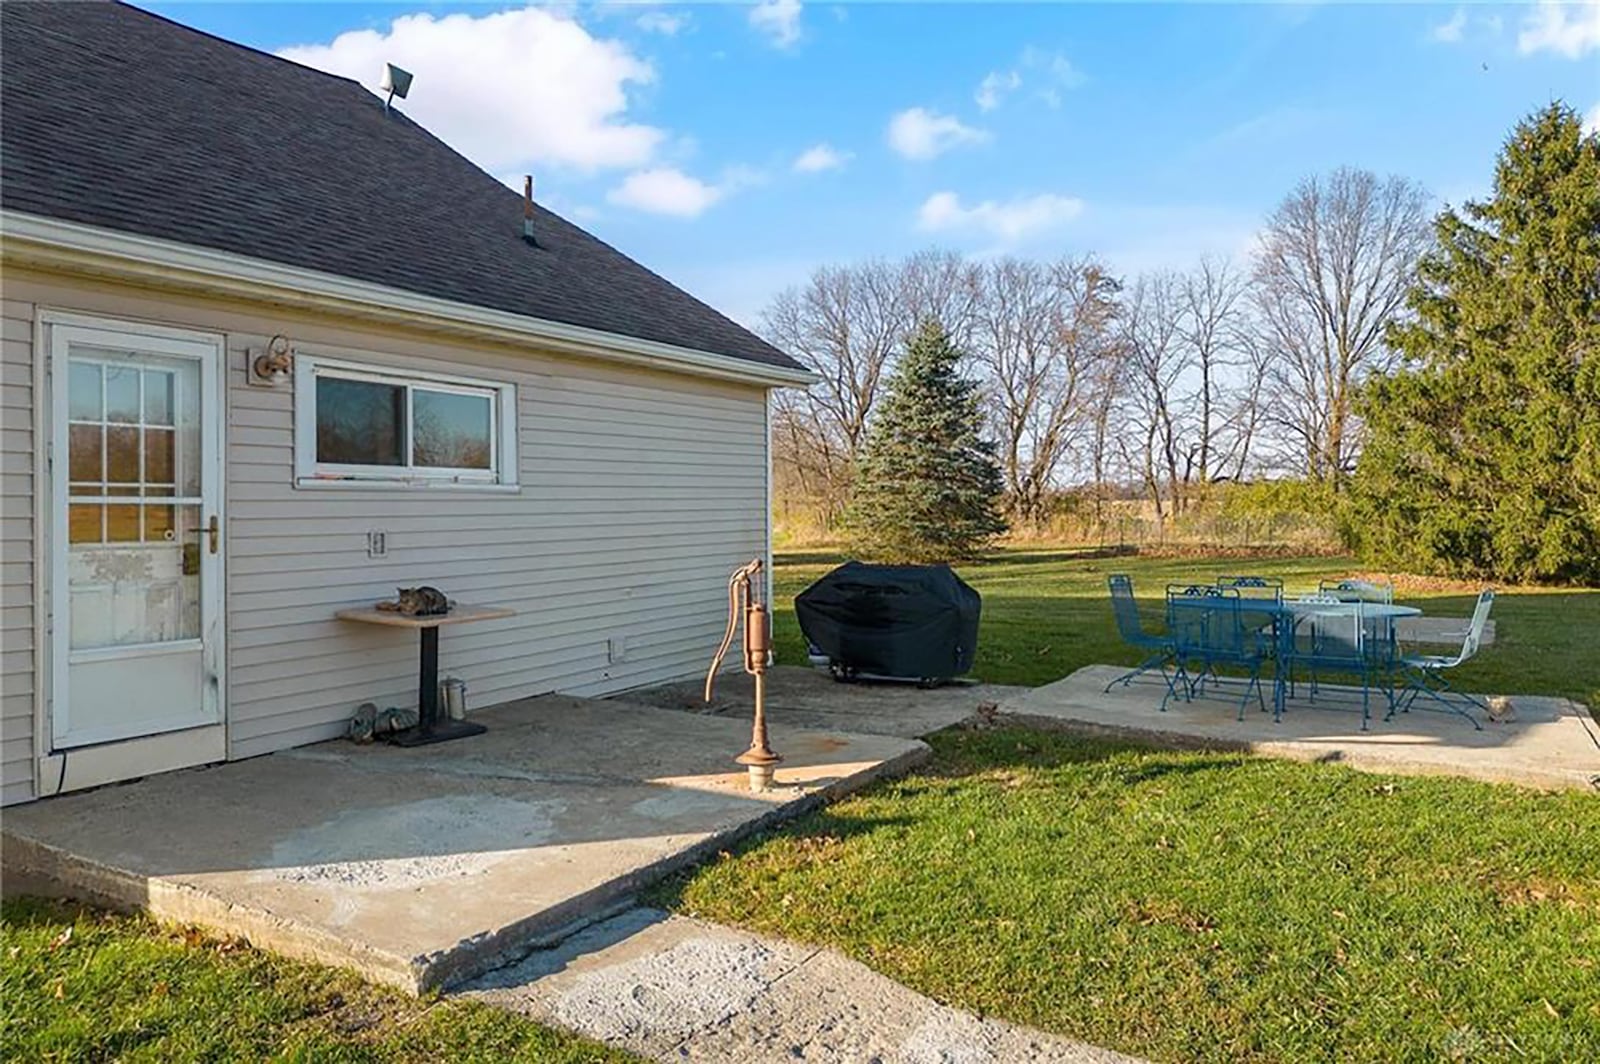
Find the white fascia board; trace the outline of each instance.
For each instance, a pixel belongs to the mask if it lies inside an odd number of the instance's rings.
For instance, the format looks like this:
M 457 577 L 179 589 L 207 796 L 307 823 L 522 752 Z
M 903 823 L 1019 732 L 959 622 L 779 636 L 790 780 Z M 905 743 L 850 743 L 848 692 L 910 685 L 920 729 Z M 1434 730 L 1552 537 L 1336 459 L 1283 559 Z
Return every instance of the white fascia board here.
M 438 332 L 531 346 L 580 356 L 770 387 L 809 385 L 819 379 L 809 371 L 767 365 L 713 353 L 428 296 L 345 277 L 191 245 L 13 211 L 0 211 L 0 255 L 17 263 L 74 270 L 156 286 L 219 294 L 414 326 Z

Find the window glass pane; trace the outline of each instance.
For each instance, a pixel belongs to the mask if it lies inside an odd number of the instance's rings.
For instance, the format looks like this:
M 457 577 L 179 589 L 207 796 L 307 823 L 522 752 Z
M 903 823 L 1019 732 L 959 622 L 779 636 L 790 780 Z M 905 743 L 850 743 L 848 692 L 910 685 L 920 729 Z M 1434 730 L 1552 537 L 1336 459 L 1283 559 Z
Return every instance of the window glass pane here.
M 413 391 L 414 464 L 418 466 L 489 470 L 492 463 L 491 400 L 488 396 L 430 391 L 418 388 Z
M 137 368 L 107 365 L 105 369 L 106 407 L 106 420 L 117 422 L 138 423 L 140 419 L 141 404 L 140 399 L 140 373 Z
M 100 482 L 103 477 L 102 454 L 102 427 L 98 424 L 86 425 L 70 425 L 69 430 L 69 475 L 72 482 Z
M 91 504 L 75 504 L 69 506 L 69 542 L 74 543 L 98 543 L 102 541 L 102 506 Z
M 108 542 L 137 542 L 140 538 L 140 506 L 136 504 L 114 504 L 106 506 L 106 538 Z
M 144 482 L 151 484 L 174 484 L 173 442 L 175 433 L 170 429 L 148 428 L 144 430 L 145 454 Z
M 171 425 L 173 412 L 172 391 L 174 378 L 173 374 L 160 371 L 145 371 L 143 381 L 145 422 L 149 424 L 164 425 Z
M 101 390 L 101 366 L 97 363 L 88 363 L 75 360 L 70 362 L 69 379 L 69 419 L 99 421 L 102 415 Z
M 317 462 L 324 463 L 367 465 L 404 465 L 403 453 L 405 394 L 402 386 L 319 375 L 317 382 Z
M 144 507 L 144 540 L 149 541 L 171 541 L 174 537 L 174 506 L 157 506 Z
M 139 429 L 135 427 L 112 425 L 106 429 L 107 471 L 107 480 L 122 483 L 137 483 L 140 479 Z

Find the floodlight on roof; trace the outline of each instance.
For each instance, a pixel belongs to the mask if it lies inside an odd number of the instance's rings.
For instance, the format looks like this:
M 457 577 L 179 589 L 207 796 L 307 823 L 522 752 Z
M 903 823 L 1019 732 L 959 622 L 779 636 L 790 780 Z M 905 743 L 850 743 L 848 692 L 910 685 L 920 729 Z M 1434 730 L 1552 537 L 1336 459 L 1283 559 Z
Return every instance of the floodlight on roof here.
M 380 88 L 388 93 L 385 105 L 387 110 L 396 96 L 403 99 L 407 97 L 413 78 L 412 74 L 391 63 L 386 63 L 381 83 Z

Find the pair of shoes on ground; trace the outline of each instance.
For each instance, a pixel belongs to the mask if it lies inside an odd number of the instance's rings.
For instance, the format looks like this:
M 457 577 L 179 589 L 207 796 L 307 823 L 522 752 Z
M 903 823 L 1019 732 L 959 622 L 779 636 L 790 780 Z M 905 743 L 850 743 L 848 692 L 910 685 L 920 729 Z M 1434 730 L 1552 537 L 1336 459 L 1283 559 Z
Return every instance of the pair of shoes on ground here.
M 414 726 L 418 723 L 418 715 L 415 710 L 392 707 L 379 711 L 374 703 L 368 702 L 359 706 L 350 720 L 347 729 L 347 738 L 358 743 L 372 742 L 375 738 L 391 735 Z

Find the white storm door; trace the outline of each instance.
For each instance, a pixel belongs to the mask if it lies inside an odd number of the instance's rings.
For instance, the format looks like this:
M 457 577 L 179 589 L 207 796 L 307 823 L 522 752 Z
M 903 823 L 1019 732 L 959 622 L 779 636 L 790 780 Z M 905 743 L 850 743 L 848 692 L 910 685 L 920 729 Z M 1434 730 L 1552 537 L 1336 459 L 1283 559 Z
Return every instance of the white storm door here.
M 221 723 L 221 447 L 218 387 L 221 355 L 218 343 L 150 329 L 53 324 L 50 328 L 52 419 L 52 653 L 51 731 L 53 748 L 60 750 Z

